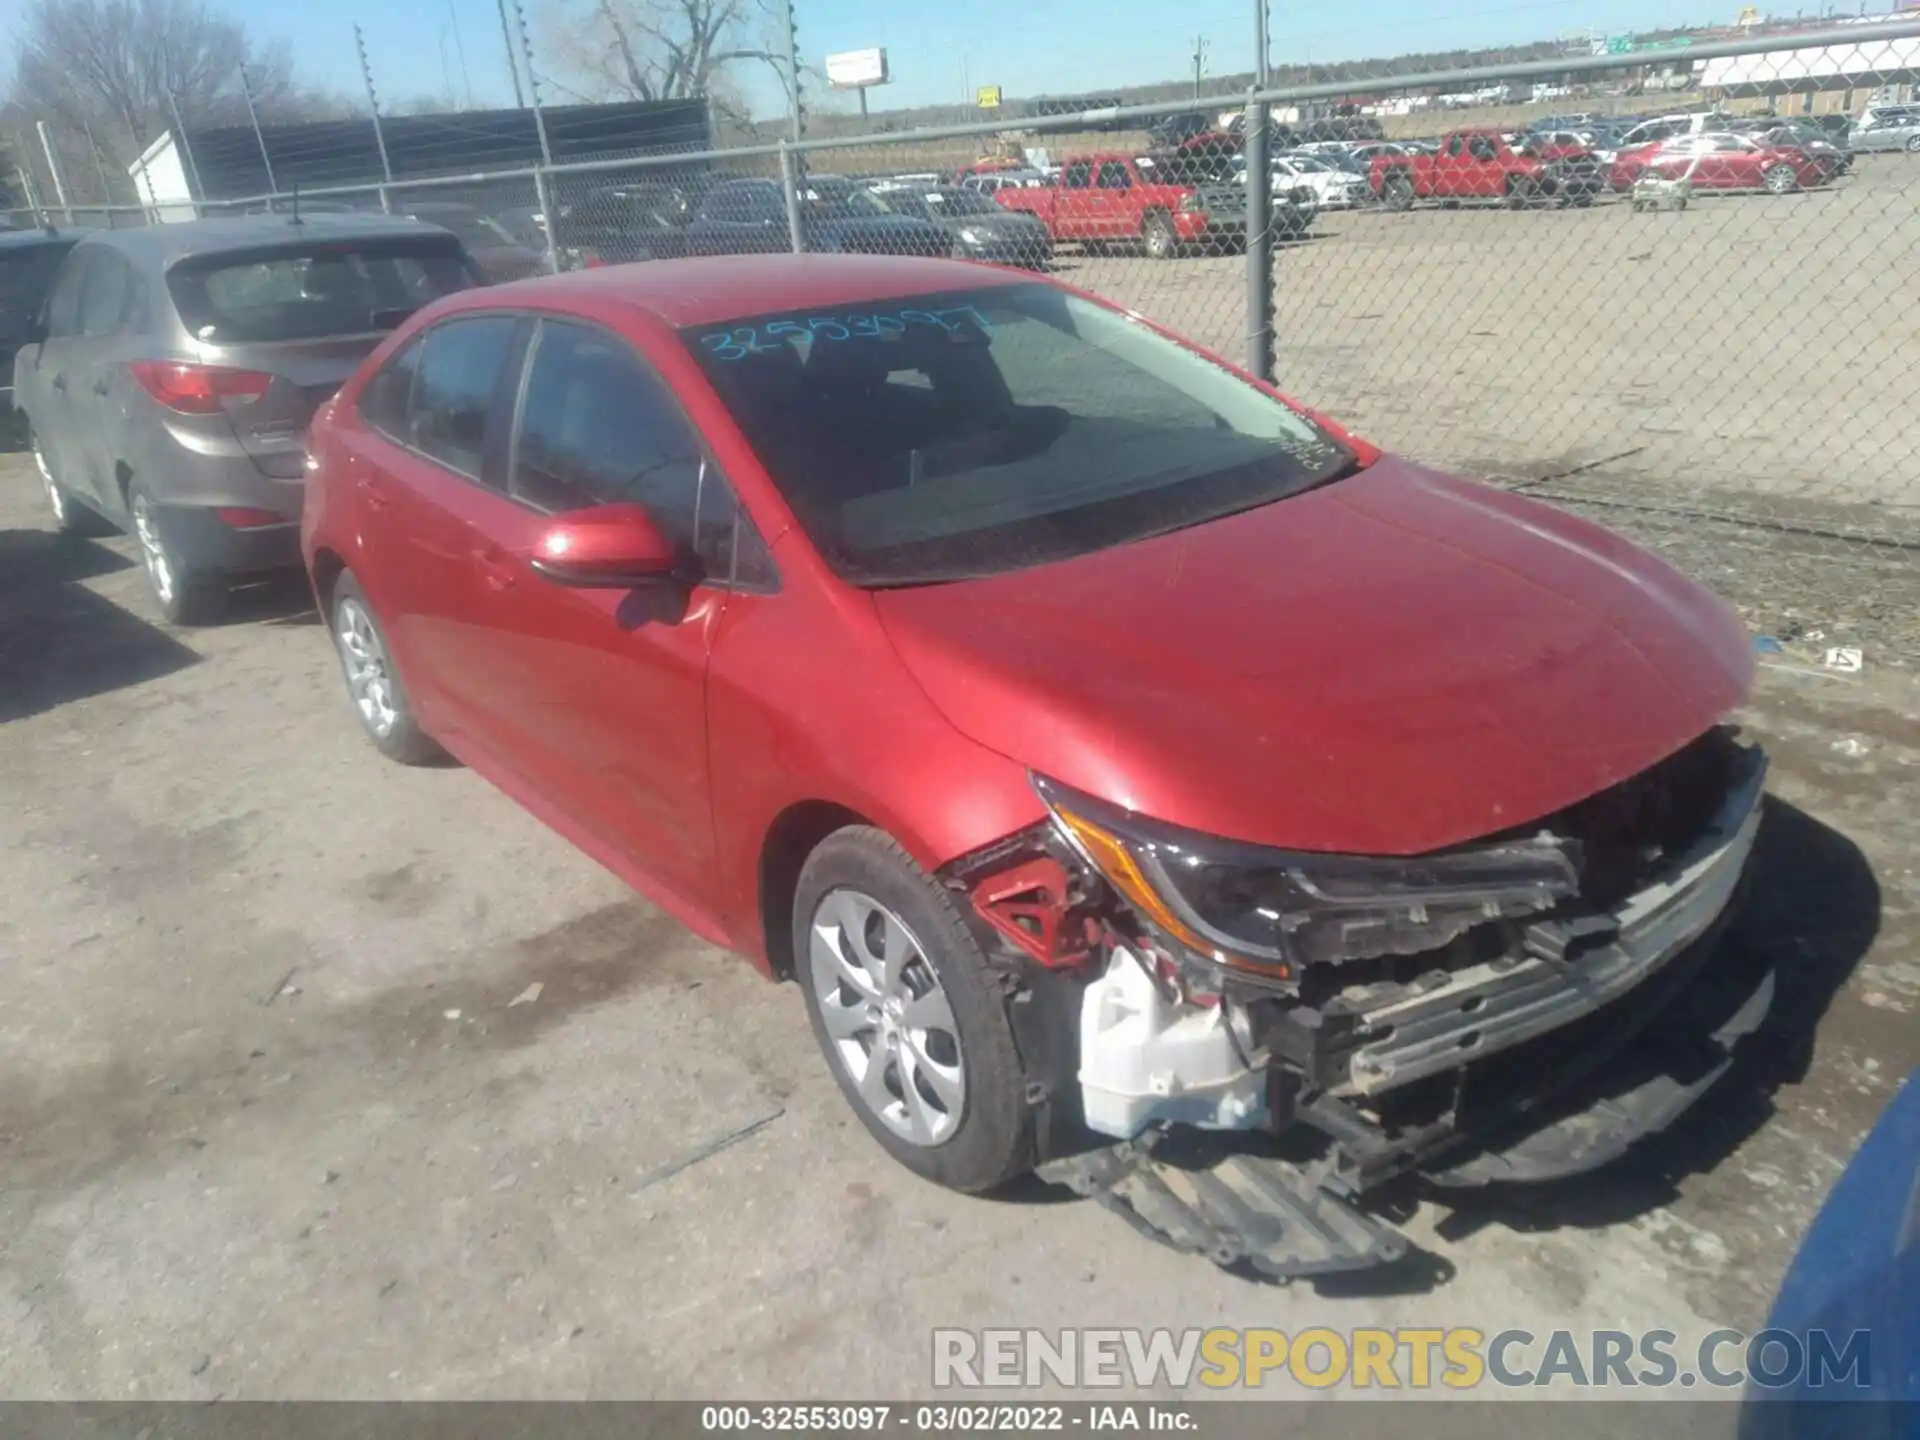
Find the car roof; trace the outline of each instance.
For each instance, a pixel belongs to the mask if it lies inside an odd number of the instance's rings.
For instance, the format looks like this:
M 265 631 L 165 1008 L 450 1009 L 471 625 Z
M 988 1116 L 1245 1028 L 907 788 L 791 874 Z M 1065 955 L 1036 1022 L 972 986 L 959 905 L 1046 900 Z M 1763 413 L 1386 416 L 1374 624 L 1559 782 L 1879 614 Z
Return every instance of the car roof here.
M 552 303 L 555 308 L 588 315 L 611 307 L 638 313 L 675 328 L 708 324 L 753 315 L 812 307 L 841 307 L 947 290 L 976 289 L 1035 282 L 1031 276 L 952 260 L 888 256 L 806 254 L 802 255 L 743 255 L 667 260 L 567 272 L 463 292 L 446 306 L 448 310 Z
M 301 215 L 296 223 L 291 215 L 281 214 L 221 218 L 108 231 L 92 231 L 85 238 L 87 244 L 113 246 L 141 264 L 163 268 L 188 257 L 314 241 L 422 237 L 447 234 L 439 226 L 406 217 L 381 214 L 321 212 Z
M 91 232 L 83 230 L 23 229 L 0 231 L 0 248 L 21 249 L 54 244 L 71 246 Z

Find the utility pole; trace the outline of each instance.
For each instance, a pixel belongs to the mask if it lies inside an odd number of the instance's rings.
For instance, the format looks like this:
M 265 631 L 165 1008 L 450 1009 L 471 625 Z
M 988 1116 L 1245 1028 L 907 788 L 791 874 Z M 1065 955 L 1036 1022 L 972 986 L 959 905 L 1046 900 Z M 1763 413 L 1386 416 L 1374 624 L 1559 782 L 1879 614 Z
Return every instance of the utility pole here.
M 361 27 L 356 23 L 353 30 L 371 110 L 375 137 L 382 167 L 384 183 L 378 190 L 383 211 L 391 213 L 392 205 L 390 189 L 393 179 L 377 98 Z
M 1255 85 L 1262 92 L 1270 86 L 1270 76 L 1269 5 L 1268 0 L 1254 0 L 1255 8 L 1256 41 L 1255 56 Z
M 102 152 L 89 124 L 83 123 L 83 131 L 94 160 L 97 175 L 101 189 L 101 202 L 103 206 L 110 206 L 112 202 L 111 186 L 108 177 Z M 111 213 L 106 213 L 105 223 L 109 228 L 113 228 Z
M 497 0 L 498 9 L 504 43 L 515 94 L 516 108 L 525 108 L 525 101 L 511 28 L 508 18 L 506 0 Z
M 1200 98 L 1205 55 L 1208 42 L 1204 36 L 1198 35 L 1194 36 L 1193 66 L 1193 100 L 1197 102 Z

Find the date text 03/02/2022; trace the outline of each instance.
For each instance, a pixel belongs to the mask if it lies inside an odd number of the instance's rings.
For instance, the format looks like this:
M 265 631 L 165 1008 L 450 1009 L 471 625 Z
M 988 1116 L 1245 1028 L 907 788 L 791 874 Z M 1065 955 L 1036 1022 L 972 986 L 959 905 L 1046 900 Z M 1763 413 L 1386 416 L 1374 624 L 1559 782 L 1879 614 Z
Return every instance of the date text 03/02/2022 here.
M 701 1407 L 701 1430 L 709 1433 L 750 1432 L 791 1434 L 808 1432 L 1005 1433 L 1063 1432 L 1069 1430 L 1192 1433 L 1198 1425 L 1190 1407 L 1160 1403 L 1034 1404 L 944 1403 L 940 1404 L 796 1404 L 712 1405 Z

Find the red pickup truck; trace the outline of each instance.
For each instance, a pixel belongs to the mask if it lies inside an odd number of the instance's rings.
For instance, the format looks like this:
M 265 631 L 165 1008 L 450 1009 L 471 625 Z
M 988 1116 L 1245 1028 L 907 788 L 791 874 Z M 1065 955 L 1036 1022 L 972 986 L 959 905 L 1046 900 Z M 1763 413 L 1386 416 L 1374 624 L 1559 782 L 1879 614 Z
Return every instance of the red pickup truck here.
M 1170 258 L 1186 246 L 1203 244 L 1219 248 L 1238 245 L 1244 240 L 1246 199 L 1242 187 L 1205 181 L 1188 166 L 1150 156 L 1111 153 L 1076 156 L 1065 160 L 1058 181 L 1045 187 L 1001 189 L 993 196 L 1003 207 L 1036 215 L 1056 241 L 1096 242 L 1138 240 L 1152 258 Z
M 1433 154 L 1375 155 L 1370 170 L 1370 188 L 1388 209 L 1409 210 L 1417 199 L 1502 201 L 1517 208 L 1553 201 L 1561 204 L 1588 205 L 1604 186 L 1605 178 L 1599 159 L 1589 151 L 1556 145 L 1549 152 L 1524 142 L 1517 148 L 1495 129 L 1465 129 L 1447 133 Z

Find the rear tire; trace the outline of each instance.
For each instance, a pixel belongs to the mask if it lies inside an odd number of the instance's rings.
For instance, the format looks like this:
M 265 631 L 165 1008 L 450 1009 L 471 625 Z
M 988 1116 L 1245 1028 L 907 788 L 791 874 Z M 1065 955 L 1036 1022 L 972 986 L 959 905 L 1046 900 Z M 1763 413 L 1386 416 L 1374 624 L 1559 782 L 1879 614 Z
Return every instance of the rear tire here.
M 1384 207 L 1389 210 L 1403 212 L 1411 209 L 1414 202 L 1414 187 L 1410 178 L 1402 174 L 1389 174 L 1383 182 L 1381 196 Z
M 1541 192 L 1537 183 L 1527 177 L 1517 177 L 1509 182 L 1506 195 L 1506 202 L 1509 207 L 1516 210 L 1530 208 L 1541 200 Z
M 401 764 L 423 766 L 444 763 L 447 753 L 420 728 L 410 699 L 393 664 L 384 632 L 351 572 L 342 572 L 334 583 L 328 606 L 328 624 L 352 703 L 369 740 L 383 755 Z
M 172 625 L 187 627 L 205 625 L 220 619 L 226 608 L 230 592 L 226 577 L 187 568 L 166 538 L 159 517 L 159 508 L 136 482 L 129 490 L 129 507 L 134 523 L 133 533 L 141 552 L 141 561 L 150 591 L 163 617 Z
M 900 1163 L 925 1178 L 966 1193 L 986 1191 L 1032 1169 L 1037 1160 L 1035 1110 L 1029 1102 L 1029 1082 L 1008 1010 L 1011 993 L 1004 973 L 993 969 L 951 896 L 881 830 L 855 825 L 830 834 L 807 859 L 798 880 L 792 914 L 795 968 L 816 1038 L 843 1094 L 872 1136 Z
M 1908 140 L 1905 145 L 1906 152 L 1910 154 L 1920 155 L 1920 135 L 1916 135 Z

